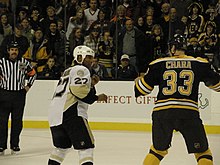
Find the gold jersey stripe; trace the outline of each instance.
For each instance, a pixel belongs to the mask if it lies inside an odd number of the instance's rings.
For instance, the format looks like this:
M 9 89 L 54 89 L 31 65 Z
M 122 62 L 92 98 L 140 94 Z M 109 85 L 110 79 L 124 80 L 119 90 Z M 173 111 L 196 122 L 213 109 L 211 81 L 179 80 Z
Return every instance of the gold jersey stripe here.
M 220 86 L 220 82 L 218 82 L 218 83 L 212 86 L 209 86 L 209 88 L 213 89 L 219 87 Z
M 152 110 L 154 111 L 158 111 L 168 109 L 174 108 L 179 109 L 188 109 L 192 110 L 199 111 L 198 108 L 193 107 L 189 106 L 175 105 L 168 105 L 166 106 L 156 107 Z
M 192 101 L 194 100 L 184 99 L 180 99 L 172 98 L 168 98 L 170 99 L 160 100 L 156 101 L 156 103 L 161 103 L 171 101 L 175 101 L 186 102 L 190 102 L 195 104 L 198 105 L 198 102 Z
M 152 87 L 145 82 L 144 78 L 141 78 L 141 81 L 143 85 L 147 88 L 152 91 L 154 89 Z
M 143 90 L 141 88 L 138 83 L 138 82 L 137 80 L 135 84 L 136 86 L 136 87 L 140 93 L 144 94 L 142 95 L 147 95 L 149 93 L 147 93 Z
M 209 62 L 205 59 L 200 57 L 195 58 L 191 56 L 183 55 L 181 56 L 176 56 L 161 58 L 157 59 L 151 62 L 149 65 L 154 65 L 152 64 L 158 63 L 164 61 L 171 60 L 169 61 L 176 60 L 174 61 L 178 60 L 176 61 L 180 60 L 184 60 L 195 61 L 200 62 L 207 63 Z

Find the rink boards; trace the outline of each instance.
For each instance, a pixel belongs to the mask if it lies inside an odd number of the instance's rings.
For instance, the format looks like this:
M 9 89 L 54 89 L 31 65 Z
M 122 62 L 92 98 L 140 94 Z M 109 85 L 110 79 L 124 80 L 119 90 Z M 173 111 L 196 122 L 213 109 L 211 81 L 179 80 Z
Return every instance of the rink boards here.
M 156 87 L 151 94 L 147 96 L 136 98 L 134 96 L 134 83 L 131 81 L 100 81 L 97 85 L 97 94 L 102 93 L 106 93 L 108 96 L 108 103 L 99 102 L 95 103 L 89 107 L 89 117 L 90 125 L 92 129 L 101 130 L 116 130 L 147 131 L 151 131 L 151 113 L 156 99 L 157 91 Z M 47 128 L 48 126 L 47 118 L 48 112 L 48 107 L 50 103 L 57 81 L 49 80 L 37 80 L 27 95 L 27 101 L 25 109 L 24 122 L 24 128 Z M 199 101 L 200 112 L 208 133 L 220 133 L 220 101 L 219 103 L 220 94 L 210 90 L 202 84 L 201 84 L 200 88 Z

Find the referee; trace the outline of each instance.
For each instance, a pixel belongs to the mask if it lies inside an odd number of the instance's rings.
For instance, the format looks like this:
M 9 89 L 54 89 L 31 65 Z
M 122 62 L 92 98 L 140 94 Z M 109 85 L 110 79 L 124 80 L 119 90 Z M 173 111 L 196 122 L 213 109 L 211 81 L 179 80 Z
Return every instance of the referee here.
M 18 44 L 15 41 L 8 46 L 8 56 L 0 59 L 0 155 L 4 155 L 5 148 L 7 150 L 8 127 L 8 120 L 11 113 L 11 125 L 10 144 L 11 154 L 16 154 L 20 151 L 19 142 L 19 137 L 22 130 L 23 125 L 22 121 L 25 103 L 26 98 L 26 94 L 34 82 L 36 78 L 36 74 L 35 70 L 31 66 L 30 62 L 23 58 L 18 58 L 19 50 Z M 25 85 L 25 80 L 27 77 L 27 85 Z

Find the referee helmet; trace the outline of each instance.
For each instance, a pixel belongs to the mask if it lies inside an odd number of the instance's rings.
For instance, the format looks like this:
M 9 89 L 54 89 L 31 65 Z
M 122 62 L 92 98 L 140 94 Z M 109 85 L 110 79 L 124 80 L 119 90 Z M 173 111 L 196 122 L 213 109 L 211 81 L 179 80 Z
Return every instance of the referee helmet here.
M 19 46 L 17 42 L 13 41 L 8 45 L 7 49 L 8 47 L 8 49 L 13 48 L 19 48 Z

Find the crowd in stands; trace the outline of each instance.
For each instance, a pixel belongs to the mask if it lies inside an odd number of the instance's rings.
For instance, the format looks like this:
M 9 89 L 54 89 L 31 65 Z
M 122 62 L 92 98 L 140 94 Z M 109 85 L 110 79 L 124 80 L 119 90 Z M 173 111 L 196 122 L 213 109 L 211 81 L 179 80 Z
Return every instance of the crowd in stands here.
M 220 0 L 45 0 L 21 0 L 17 1 L 1 0 L 0 5 L 0 58 L 7 55 L 7 45 L 12 41 L 16 40 L 20 47 L 19 55 L 31 61 L 37 72 L 39 79 L 58 79 L 62 72 L 65 68 L 71 66 L 73 58 L 72 54 L 75 47 L 82 44 L 88 46 L 94 50 L 96 54 L 94 61 L 93 68 L 98 75 L 104 80 L 116 79 L 123 80 L 132 80 L 137 76 L 145 73 L 149 63 L 154 60 L 163 57 L 169 56 L 169 52 L 168 41 L 176 34 L 183 34 L 187 39 L 187 47 L 186 54 L 191 56 L 207 58 L 217 71 L 220 67 Z

